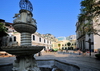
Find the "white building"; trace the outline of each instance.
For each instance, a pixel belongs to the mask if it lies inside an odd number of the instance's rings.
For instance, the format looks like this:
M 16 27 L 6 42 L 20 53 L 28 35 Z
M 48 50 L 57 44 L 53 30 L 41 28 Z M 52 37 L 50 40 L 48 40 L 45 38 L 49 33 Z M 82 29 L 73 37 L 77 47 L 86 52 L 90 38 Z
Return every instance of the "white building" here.
M 69 40 L 76 40 L 76 35 L 70 35 L 69 38 Z
M 51 49 L 52 47 L 52 43 L 55 39 L 55 37 L 53 35 L 49 34 L 41 34 L 37 32 L 35 32 L 35 33 L 31 35 L 32 46 L 45 46 L 45 49 Z M 12 35 L 16 36 L 16 41 L 18 41 L 18 45 L 20 45 L 20 39 L 21 41 L 20 37 L 20 33 L 16 32 Z
M 85 33 L 84 30 L 87 28 L 83 27 L 83 24 L 85 24 L 89 21 L 85 19 L 82 23 L 78 22 L 76 24 L 76 28 L 77 42 L 77 47 L 83 50 L 91 50 L 95 52 L 98 52 L 98 49 L 100 49 L 100 25 L 97 24 L 100 24 L 100 15 L 97 16 L 95 16 L 95 17 L 91 19 L 91 21 L 92 19 L 91 24 L 93 27 L 93 29 L 96 29 L 98 34 L 99 34 L 99 35 L 92 33 L 91 32 L 90 36 Z M 98 5 L 100 6 L 98 3 L 98 1 L 100 1 L 100 0 L 96 0 L 95 1 L 95 6 L 99 6 Z M 81 30 L 80 28 L 81 26 Z M 90 43 L 89 44 L 89 42 L 90 42 Z M 91 28 L 92 28 L 92 27 L 91 27 Z
M 31 42 L 32 46 L 45 46 L 46 49 L 51 49 L 52 48 L 52 42 L 54 42 L 55 41 L 55 37 L 53 35 L 50 34 L 40 34 L 41 33 L 35 32 L 34 34 L 31 35 L 31 41 L 33 41 Z M 15 42 L 17 43 L 18 46 L 20 46 L 21 41 L 20 40 L 22 39 L 20 37 L 21 36 L 20 33 L 19 33 L 13 29 L 12 23 L 8 23 L 8 22 L 6 22 L 3 20 L 4 22 L 3 22 L 8 30 L 7 30 L 8 36 L 7 36 L 7 42 L 9 42 L 9 44 L 7 44 L 7 46 L 12 46 L 12 45 L 15 45 Z M 17 42 L 16 42 L 17 41 Z

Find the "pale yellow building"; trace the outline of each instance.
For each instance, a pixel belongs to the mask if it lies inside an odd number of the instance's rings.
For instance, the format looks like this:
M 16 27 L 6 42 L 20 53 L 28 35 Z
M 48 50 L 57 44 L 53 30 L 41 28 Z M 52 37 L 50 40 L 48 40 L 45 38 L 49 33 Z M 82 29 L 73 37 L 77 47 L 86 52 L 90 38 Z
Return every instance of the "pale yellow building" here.
M 61 40 L 61 41 L 57 39 L 56 38 L 56 42 L 52 42 L 52 48 L 54 49 L 58 49 L 67 48 L 68 50 L 68 46 L 69 47 L 73 47 L 73 49 L 76 49 L 76 40 L 75 39 L 71 40 L 68 40 L 64 39 L 66 40 Z M 68 41 L 69 42 L 72 44 L 69 46 L 67 45 Z

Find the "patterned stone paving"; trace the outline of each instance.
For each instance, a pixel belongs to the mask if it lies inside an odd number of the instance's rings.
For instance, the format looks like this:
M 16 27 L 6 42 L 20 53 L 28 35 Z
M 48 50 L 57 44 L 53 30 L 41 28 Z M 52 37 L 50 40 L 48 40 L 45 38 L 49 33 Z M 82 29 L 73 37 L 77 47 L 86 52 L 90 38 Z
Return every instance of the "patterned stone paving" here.
M 49 52 L 45 53 L 47 52 L 42 52 L 42 55 L 40 56 L 35 55 L 35 58 L 38 59 L 54 59 L 64 62 L 71 64 L 72 64 L 76 65 L 80 67 L 80 71 L 100 71 L 100 60 L 98 60 L 94 57 L 93 53 L 91 57 L 88 55 L 82 56 L 84 55 L 70 54 L 66 54 L 53 52 Z M 7 64 L 13 63 L 13 62 L 15 59 L 15 57 L 0 57 L 0 66 Z

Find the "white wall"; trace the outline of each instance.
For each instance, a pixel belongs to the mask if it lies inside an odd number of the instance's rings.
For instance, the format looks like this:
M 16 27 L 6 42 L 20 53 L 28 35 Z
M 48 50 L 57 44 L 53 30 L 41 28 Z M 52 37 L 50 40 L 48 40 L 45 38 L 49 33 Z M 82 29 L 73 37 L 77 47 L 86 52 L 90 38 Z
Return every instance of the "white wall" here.
M 45 46 L 45 48 L 49 48 L 50 50 L 51 45 L 50 41 L 51 43 L 51 41 L 47 39 L 40 36 L 33 34 L 32 34 L 32 45 L 33 45 Z M 33 39 L 33 35 L 35 36 L 35 42 Z M 40 43 L 39 38 L 41 38 L 41 42 Z M 45 43 L 44 44 L 44 39 L 45 39 Z M 48 40 L 49 43 L 47 43 Z M 35 43 L 36 43 L 36 44 L 35 45 Z

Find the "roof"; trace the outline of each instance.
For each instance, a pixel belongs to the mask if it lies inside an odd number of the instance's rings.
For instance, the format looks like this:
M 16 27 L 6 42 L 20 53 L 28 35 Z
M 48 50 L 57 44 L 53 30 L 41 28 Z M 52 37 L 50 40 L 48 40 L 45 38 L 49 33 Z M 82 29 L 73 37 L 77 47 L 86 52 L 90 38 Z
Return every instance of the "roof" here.
M 5 22 L 5 25 L 8 26 L 12 25 L 14 23 Z
M 1 19 L 0 18 L 0 22 L 5 22 L 5 20 Z

